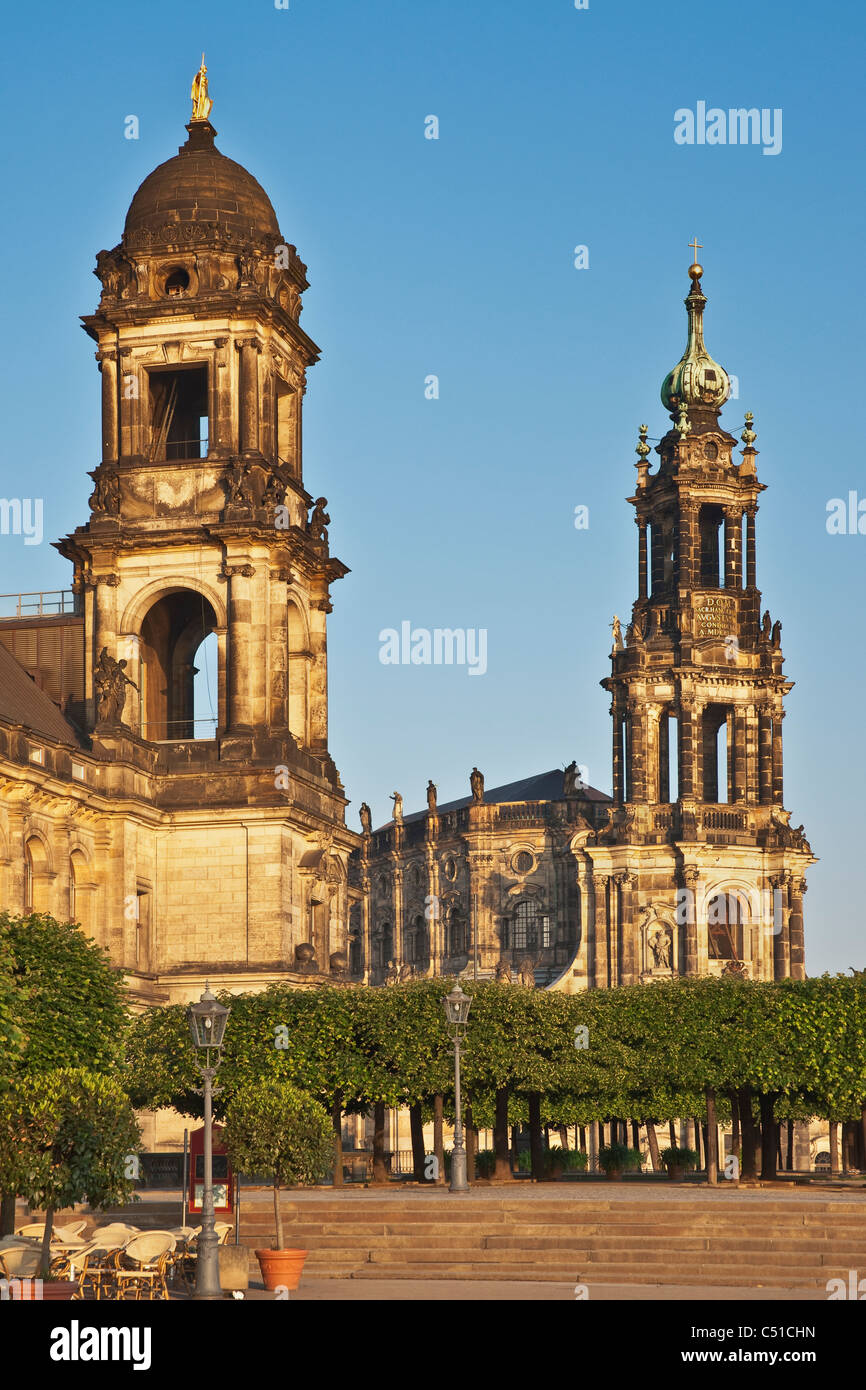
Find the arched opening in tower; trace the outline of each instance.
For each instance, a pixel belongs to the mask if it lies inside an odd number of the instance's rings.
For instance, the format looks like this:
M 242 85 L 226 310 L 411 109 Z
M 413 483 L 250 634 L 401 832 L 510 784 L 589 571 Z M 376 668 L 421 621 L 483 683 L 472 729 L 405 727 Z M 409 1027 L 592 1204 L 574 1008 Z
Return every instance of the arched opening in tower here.
M 142 735 L 146 740 L 157 741 L 215 737 L 217 696 L 215 672 L 212 678 L 206 662 L 209 651 L 199 652 L 216 628 L 216 616 L 210 602 L 199 593 L 187 590 L 177 590 L 164 595 L 153 604 L 142 623 L 140 649 L 141 657 Z M 198 710 L 209 704 L 211 713 L 199 715 Z M 197 703 L 196 678 L 201 673 L 204 682 L 199 684 Z
M 700 557 L 700 582 L 702 587 L 722 587 L 724 582 L 721 564 L 722 558 L 720 542 L 720 531 L 724 517 L 722 507 L 715 504 L 707 504 L 701 507 L 699 517 Z

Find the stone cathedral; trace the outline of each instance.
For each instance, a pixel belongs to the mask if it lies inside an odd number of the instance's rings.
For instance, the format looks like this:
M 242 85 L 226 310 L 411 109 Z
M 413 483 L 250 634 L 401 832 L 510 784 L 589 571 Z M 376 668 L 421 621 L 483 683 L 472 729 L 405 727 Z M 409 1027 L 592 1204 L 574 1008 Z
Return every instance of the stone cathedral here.
M 805 977 L 803 906 L 806 868 L 814 859 L 802 828 L 793 829 L 783 801 L 783 700 L 793 685 L 782 672 L 781 623 L 762 610 L 756 567 L 756 516 L 760 492 L 752 415 L 747 413 L 741 457 L 719 418 L 731 384 L 704 344 L 702 266 L 690 267 L 687 347 L 660 390 L 673 425 L 657 445 L 658 465 L 652 471 L 647 426 L 640 428 L 634 507 L 638 531 L 637 594 L 626 630 L 614 618 L 611 674 L 601 682 L 612 698 L 612 800 L 582 785 L 572 766 L 486 793 L 475 768 L 470 796 L 439 810 L 431 781 L 426 812 L 403 817 L 399 797 L 394 820 L 374 833 L 367 824 L 354 866 L 365 895 L 358 907 L 374 980 L 387 981 L 417 973 L 460 973 L 511 978 L 568 992 L 687 975 L 731 974 L 754 979 Z
M 194 113 L 179 153 L 148 175 L 132 199 L 119 245 L 97 254 L 100 303 L 82 322 L 94 342 L 101 380 L 102 438 L 87 521 L 56 544 L 72 566 L 71 596 L 0 623 L 0 901 L 9 911 L 43 911 L 79 921 L 126 971 L 139 1003 L 194 998 L 207 974 L 215 988 L 256 989 L 275 979 L 345 978 L 348 969 L 349 855 L 359 838 L 345 827 L 346 797 L 328 747 L 326 630 L 331 585 L 348 571 L 329 551 L 326 503 L 303 488 L 302 412 L 306 375 L 320 351 L 299 324 L 306 268 L 282 233 L 267 194 L 247 171 L 217 150 L 207 102 Z M 195 727 L 195 654 L 211 633 L 218 645 L 214 727 Z
M 757 452 L 751 415 L 738 443 L 718 421 L 730 382 L 703 345 L 702 267 L 691 266 L 687 348 L 661 389 L 673 425 L 659 442 L 653 472 L 646 426 L 640 432 L 634 506 L 638 532 L 637 596 L 625 632 L 615 618 L 611 659 L 612 797 L 585 784 L 575 763 L 490 790 L 474 768 L 467 797 L 440 807 L 432 780 L 425 810 L 405 815 L 396 793 L 394 820 L 376 831 L 363 804 L 360 835 L 345 827 L 346 796 L 328 746 L 327 631 L 331 585 L 348 571 L 329 550 L 327 502 L 303 487 L 302 414 L 307 372 L 320 353 L 299 322 L 307 272 L 257 180 L 217 149 L 203 70 L 185 144 L 135 192 L 118 245 L 97 255 L 100 303 L 82 322 L 97 349 L 103 429 L 86 522 L 55 544 L 72 566 L 71 592 L 0 616 L 0 907 L 78 921 L 127 975 L 137 1004 L 188 1001 L 208 977 L 216 989 L 257 990 L 276 980 L 311 986 L 330 980 L 382 984 L 419 974 L 478 974 L 570 991 L 677 976 L 728 973 L 762 979 L 804 975 L 803 898 L 811 848 L 784 808 L 782 730 L 786 693 L 779 622 L 762 612 L 756 574 Z M 216 644 L 213 720 L 203 727 L 196 706 L 197 658 L 204 643 Z

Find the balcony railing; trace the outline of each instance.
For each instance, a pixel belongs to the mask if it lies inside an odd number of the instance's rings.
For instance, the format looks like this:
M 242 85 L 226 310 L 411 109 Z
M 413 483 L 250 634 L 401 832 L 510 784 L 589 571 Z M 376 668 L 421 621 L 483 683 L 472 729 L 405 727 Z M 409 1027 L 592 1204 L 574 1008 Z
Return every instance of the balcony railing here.
M 47 591 L 0 595 L 0 619 L 11 618 L 53 616 L 79 612 L 76 600 L 77 596 L 71 591 Z

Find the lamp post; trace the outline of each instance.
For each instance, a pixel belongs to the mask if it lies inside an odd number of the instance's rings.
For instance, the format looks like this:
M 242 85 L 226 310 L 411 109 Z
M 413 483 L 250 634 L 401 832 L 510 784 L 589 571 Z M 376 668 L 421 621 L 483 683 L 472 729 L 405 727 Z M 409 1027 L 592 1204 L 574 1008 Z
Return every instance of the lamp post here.
M 213 1300 L 222 1298 L 219 1269 L 218 1240 L 215 1228 L 212 1139 L 212 1097 L 220 1091 L 212 1085 L 220 1060 L 220 1052 L 230 1009 L 217 1002 L 207 983 L 199 1002 L 190 1006 L 186 1014 L 195 1047 L 204 1051 L 204 1064 L 196 1060 L 196 1066 L 203 1079 L 203 1088 L 196 1092 L 204 1097 L 204 1188 L 201 1211 L 202 1225 L 197 1244 L 196 1278 L 194 1298 L 198 1300 Z M 211 1065 L 211 1049 L 216 1049 L 216 1061 Z
M 464 994 L 458 983 L 443 1001 L 447 1021 L 453 1030 L 455 1057 L 455 1113 L 454 1144 L 452 1154 L 450 1192 L 467 1192 L 469 1188 L 467 1177 L 467 1163 L 463 1132 L 460 1083 L 460 1044 L 465 1035 L 472 998 Z

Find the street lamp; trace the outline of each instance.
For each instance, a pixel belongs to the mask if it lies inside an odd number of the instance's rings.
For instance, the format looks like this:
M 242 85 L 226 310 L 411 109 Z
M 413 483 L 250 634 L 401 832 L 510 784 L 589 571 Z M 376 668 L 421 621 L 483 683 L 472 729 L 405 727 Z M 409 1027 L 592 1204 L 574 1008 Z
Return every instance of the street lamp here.
M 217 1001 L 207 983 L 199 1002 L 190 1006 L 187 1015 L 194 1046 L 204 1051 L 204 1064 L 196 1060 L 196 1066 L 203 1079 L 203 1088 L 196 1091 L 204 1097 L 204 1188 L 201 1211 L 202 1225 L 197 1244 L 196 1280 L 194 1298 L 198 1300 L 213 1300 L 222 1298 L 219 1270 L 218 1241 L 215 1224 L 213 1181 L 212 1128 L 212 1097 L 220 1091 L 212 1085 L 220 1060 L 220 1052 L 230 1009 Z M 211 1048 L 216 1050 L 216 1063 L 211 1066 Z
M 472 998 L 464 993 L 458 983 L 454 987 L 443 1001 L 447 1022 L 453 1030 L 455 1057 L 455 1113 L 454 1144 L 452 1154 L 450 1192 L 466 1192 L 470 1189 L 467 1180 L 467 1165 L 462 1122 L 460 1080 L 460 1044 L 465 1035 Z

